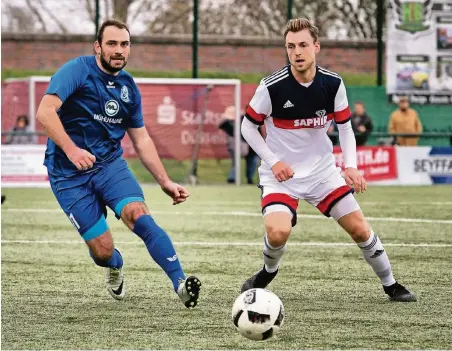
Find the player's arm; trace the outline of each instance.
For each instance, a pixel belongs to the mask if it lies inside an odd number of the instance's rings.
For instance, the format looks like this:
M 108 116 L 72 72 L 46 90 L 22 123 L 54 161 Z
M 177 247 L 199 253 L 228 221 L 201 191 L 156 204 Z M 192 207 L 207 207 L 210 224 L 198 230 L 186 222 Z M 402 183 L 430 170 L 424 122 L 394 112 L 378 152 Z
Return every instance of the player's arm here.
M 255 94 L 247 108 L 246 113 L 241 125 L 241 132 L 244 138 L 250 146 L 266 164 L 270 166 L 277 180 L 281 182 L 293 177 L 294 172 L 288 164 L 279 160 L 279 159 L 269 148 L 258 129 L 264 123 L 264 119 L 271 114 L 271 102 L 267 87 L 263 84 L 260 84 L 256 90 Z
M 343 82 L 341 81 L 340 85 L 335 97 L 334 118 L 338 129 L 340 145 L 344 159 L 345 166 L 344 177 L 347 183 L 355 188 L 356 192 L 364 192 L 367 187 L 366 181 L 357 168 L 357 164 L 356 141 L 351 122 L 350 120 L 351 116 L 345 87 Z
M 189 196 L 188 191 L 182 186 L 171 181 L 161 161 L 154 143 L 152 139 L 144 126 L 136 128 L 128 128 L 128 134 L 141 161 L 145 167 L 153 176 L 161 187 L 163 191 L 172 197 L 174 205 L 185 201 Z
M 170 181 L 170 180 L 164 167 L 159 156 L 154 143 L 144 126 L 139 128 L 129 128 L 128 133 L 135 149 L 141 161 L 148 171 L 151 173 L 158 183 L 160 185 Z
M 37 111 L 36 118 L 43 126 L 47 135 L 57 146 L 61 148 L 74 165 L 80 170 L 90 169 L 96 160 L 94 155 L 85 150 L 78 148 L 66 132 L 57 113 L 64 101 L 68 97 L 79 87 L 83 76 L 74 62 L 69 62 L 57 71 L 53 77 L 45 94 L 41 101 Z

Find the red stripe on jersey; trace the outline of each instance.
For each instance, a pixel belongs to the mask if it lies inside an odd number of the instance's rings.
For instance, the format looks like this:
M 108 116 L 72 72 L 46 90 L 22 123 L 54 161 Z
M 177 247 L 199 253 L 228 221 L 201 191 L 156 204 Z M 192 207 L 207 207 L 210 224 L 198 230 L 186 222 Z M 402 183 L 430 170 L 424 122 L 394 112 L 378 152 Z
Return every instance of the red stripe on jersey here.
M 255 111 L 254 110 L 251 106 L 248 106 L 247 111 L 246 109 L 246 114 L 247 114 L 254 120 L 259 123 L 262 123 L 264 120 L 266 116 L 265 114 L 260 114 Z
M 329 217 L 329 213 L 332 208 L 336 203 L 339 200 L 349 193 L 353 191 L 352 190 L 349 186 L 345 185 L 336 189 L 327 195 L 317 206 L 320 212 Z
M 282 193 L 272 193 L 265 196 L 261 201 L 261 203 L 262 209 L 270 204 L 284 204 L 288 206 L 295 212 L 298 206 L 298 200 L 293 198 L 286 194 Z
M 343 122 L 350 118 L 351 114 L 350 108 L 347 106 L 346 108 L 341 111 L 338 111 L 334 112 L 334 120 L 339 123 L 342 122 Z
M 298 129 L 313 128 L 317 129 L 320 128 L 324 128 L 328 121 L 332 120 L 335 114 L 331 113 L 319 118 L 318 116 L 309 118 L 292 119 L 290 120 L 284 119 L 280 119 L 276 117 L 273 117 L 273 123 L 275 127 L 283 129 Z

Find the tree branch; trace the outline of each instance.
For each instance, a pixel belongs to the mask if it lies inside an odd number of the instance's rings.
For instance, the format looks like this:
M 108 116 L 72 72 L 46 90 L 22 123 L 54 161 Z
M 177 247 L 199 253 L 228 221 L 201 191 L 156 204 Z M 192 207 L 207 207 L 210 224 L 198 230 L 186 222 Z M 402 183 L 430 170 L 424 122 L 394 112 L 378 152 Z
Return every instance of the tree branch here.
M 47 29 L 46 24 L 44 20 L 39 12 L 37 8 L 32 5 L 31 0 L 26 0 L 26 3 L 32 12 L 37 18 L 39 22 L 41 25 L 43 32 L 47 33 Z

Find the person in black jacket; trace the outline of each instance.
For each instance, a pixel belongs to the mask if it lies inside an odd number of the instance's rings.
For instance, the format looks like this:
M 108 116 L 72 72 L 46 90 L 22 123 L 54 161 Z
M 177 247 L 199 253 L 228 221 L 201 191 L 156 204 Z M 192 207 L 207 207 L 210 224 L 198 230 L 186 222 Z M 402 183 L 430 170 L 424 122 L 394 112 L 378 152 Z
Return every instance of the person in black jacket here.
M 372 132 L 373 128 L 372 120 L 366 111 L 363 102 L 357 101 L 354 106 L 354 111 L 351 116 L 351 120 L 352 126 L 355 136 L 357 146 L 365 145 L 369 134 Z
M 228 143 L 227 148 L 231 158 L 231 168 L 228 175 L 227 182 L 230 183 L 235 183 L 235 142 L 234 138 L 235 114 L 235 110 L 234 106 L 229 106 L 224 113 L 222 121 L 219 123 L 218 128 L 226 133 L 228 137 Z M 241 155 L 245 158 L 246 164 L 246 168 L 245 172 L 247 180 L 247 184 L 254 184 L 254 175 L 256 171 L 259 160 L 258 156 L 255 152 L 246 142 L 241 135 Z M 243 121 L 244 115 L 241 110 L 241 118 Z M 261 129 L 258 130 L 262 133 Z

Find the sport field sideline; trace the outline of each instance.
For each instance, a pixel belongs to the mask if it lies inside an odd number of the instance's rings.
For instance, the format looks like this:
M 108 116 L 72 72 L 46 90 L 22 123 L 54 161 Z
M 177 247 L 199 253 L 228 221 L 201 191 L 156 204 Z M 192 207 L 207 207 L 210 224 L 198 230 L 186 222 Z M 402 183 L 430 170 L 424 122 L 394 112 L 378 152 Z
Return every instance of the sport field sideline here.
M 171 235 L 186 273 L 198 274 L 204 284 L 199 309 L 187 310 L 172 291 L 170 281 L 149 256 L 143 243 L 109 212 L 108 218 L 117 246 L 122 250 L 125 266 L 126 299 L 120 302 L 113 300 L 105 289 L 103 270 L 92 263 L 85 245 L 60 209 L 49 189 L 1 189 L 7 198 L 1 210 L 2 234 L 2 349 L 452 349 L 452 187 L 370 187 L 366 194 L 356 195 L 375 232 L 381 237 L 390 258 L 396 278 L 417 294 L 418 302 L 406 304 L 388 302 L 378 280 L 362 257 L 360 251 L 334 221 L 325 218 L 307 204 L 301 203 L 299 209 L 299 223 L 294 229 L 278 276 L 269 288 L 282 299 L 286 312 L 285 323 L 278 337 L 265 342 L 252 342 L 238 335 L 233 326 L 230 315 L 233 302 L 239 293 L 242 282 L 263 265 L 261 256 L 263 227 L 259 204 L 260 190 L 251 186 L 206 186 L 189 188 L 193 196 L 185 203 L 177 206 L 156 186 L 145 186 L 147 202 L 157 221 Z

